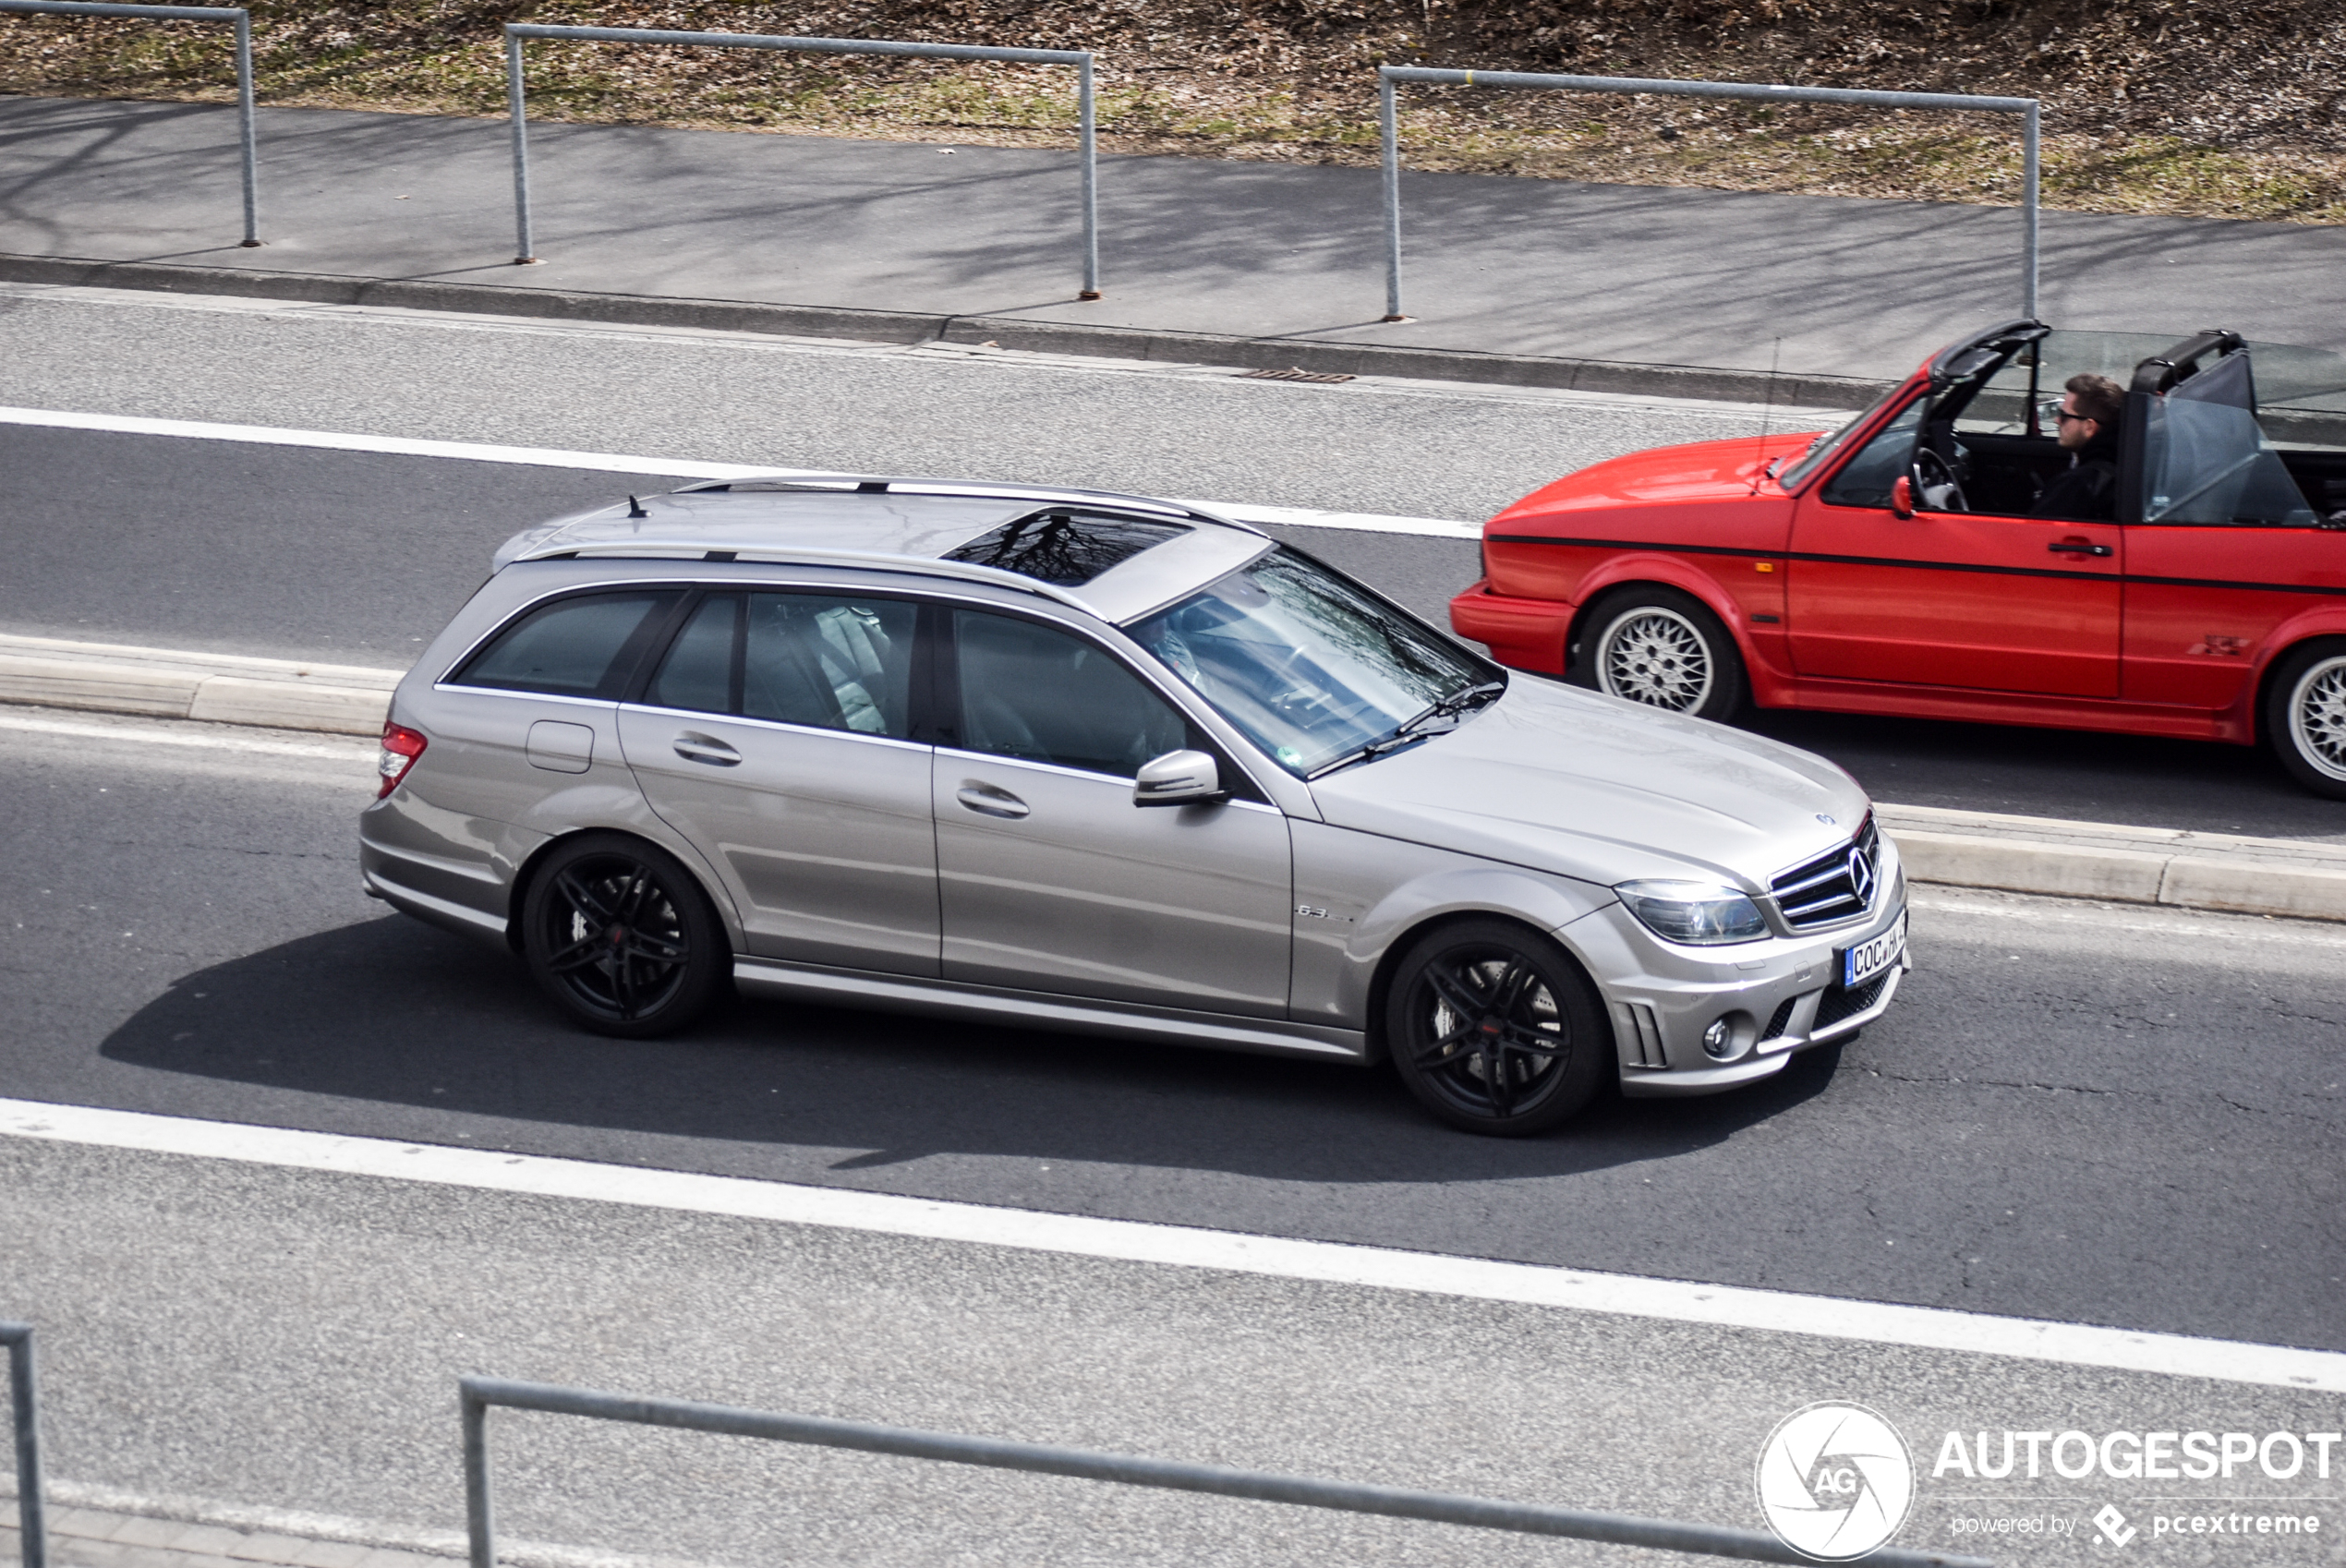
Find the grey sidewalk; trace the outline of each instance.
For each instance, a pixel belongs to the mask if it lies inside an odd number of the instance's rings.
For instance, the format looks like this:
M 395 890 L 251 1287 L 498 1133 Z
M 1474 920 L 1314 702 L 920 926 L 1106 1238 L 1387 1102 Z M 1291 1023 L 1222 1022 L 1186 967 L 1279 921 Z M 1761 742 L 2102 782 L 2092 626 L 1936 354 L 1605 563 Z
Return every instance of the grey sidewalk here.
M 262 249 L 238 248 L 234 113 L 207 105 L 0 98 L 0 254 L 239 270 L 260 289 L 320 296 L 320 280 L 398 280 L 438 286 L 444 305 L 492 289 L 518 314 L 561 294 L 560 310 L 624 314 L 626 301 L 724 301 L 803 308 L 789 331 L 940 336 L 945 318 L 983 318 L 982 331 L 1024 333 L 1016 345 L 1151 356 L 1146 334 L 1205 334 L 1328 365 L 1338 345 L 1620 365 L 1696 367 L 1864 380 L 1897 376 L 1953 332 L 2019 310 L 2019 213 L 2013 210 L 1416 173 L 1405 178 L 1409 322 L 1385 326 L 1375 171 L 1165 157 L 1109 158 L 1100 171 L 1105 300 L 1077 303 L 1074 160 L 1066 152 L 662 129 L 542 125 L 533 130 L 538 267 L 515 268 L 505 123 L 286 108 L 261 112 Z M 2346 228 L 2047 213 L 2042 314 L 2061 326 L 2184 333 L 2218 322 L 2256 337 L 2346 349 Z M 67 279 L 16 262 L 7 274 Z

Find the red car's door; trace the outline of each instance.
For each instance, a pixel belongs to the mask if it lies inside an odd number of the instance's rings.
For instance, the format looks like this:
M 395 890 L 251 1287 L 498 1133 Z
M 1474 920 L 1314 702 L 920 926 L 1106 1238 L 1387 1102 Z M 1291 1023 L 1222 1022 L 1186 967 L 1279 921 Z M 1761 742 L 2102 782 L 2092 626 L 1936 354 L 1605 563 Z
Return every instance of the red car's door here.
M 1925 509 L 1902 519 L 1890 507 L 1893 483 L 1909 471 L 1927 399 L 1919 399 L 1832 476 L 1803 495 L 1796 510 L 1787 573 L 1787 630 L 1792 660 L 1799 676 L 2078 696 L 2117 696 L 2124 542 L 2118 525 Z

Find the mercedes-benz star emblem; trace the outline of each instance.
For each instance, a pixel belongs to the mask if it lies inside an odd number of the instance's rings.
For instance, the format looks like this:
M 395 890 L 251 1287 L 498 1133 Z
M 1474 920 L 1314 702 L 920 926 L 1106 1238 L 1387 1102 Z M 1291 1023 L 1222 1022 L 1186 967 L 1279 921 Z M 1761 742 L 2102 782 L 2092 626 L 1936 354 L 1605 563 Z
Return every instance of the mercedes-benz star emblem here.
M 1847 869 L 1853 889 L 1861 903 L 1870 904 L 1875 884 L 1875 872 L 1869 860 L 1862 849 L 1852 847 L 1847 861 Z

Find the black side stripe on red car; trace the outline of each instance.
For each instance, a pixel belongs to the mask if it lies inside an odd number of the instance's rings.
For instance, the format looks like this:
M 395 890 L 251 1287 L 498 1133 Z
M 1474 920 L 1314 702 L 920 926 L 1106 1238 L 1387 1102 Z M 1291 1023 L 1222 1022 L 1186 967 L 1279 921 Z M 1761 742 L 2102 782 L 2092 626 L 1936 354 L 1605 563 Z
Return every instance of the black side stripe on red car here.
M 2272 592 L 2328 597 L 2346 597 L 2346 585 L 2320 585 L 2092 572 L 1781 550 L 1639 541 L 1519 535 L 1490 535 L 1487 543 L 1658 550 L 1666 553 L 1747 558 L 2053 579 Z

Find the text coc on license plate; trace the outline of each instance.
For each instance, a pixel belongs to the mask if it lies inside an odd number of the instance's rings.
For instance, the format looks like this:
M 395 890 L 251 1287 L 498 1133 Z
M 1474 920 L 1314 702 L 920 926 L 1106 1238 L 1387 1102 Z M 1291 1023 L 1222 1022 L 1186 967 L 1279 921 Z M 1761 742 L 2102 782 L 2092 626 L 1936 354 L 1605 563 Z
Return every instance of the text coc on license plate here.
M 1841 985 L 1845 989 L 1854 989 L 1895 964 L 1905 951 L 1907 918 L 1903 912 L 1894 924 L 1874 938 L 1840 950 Z

